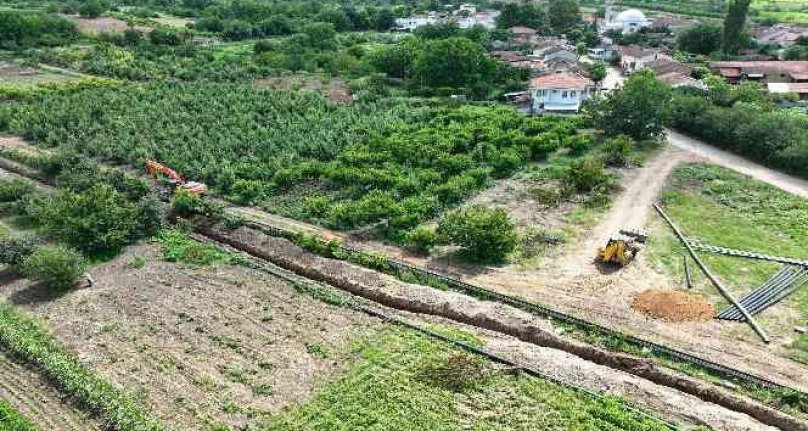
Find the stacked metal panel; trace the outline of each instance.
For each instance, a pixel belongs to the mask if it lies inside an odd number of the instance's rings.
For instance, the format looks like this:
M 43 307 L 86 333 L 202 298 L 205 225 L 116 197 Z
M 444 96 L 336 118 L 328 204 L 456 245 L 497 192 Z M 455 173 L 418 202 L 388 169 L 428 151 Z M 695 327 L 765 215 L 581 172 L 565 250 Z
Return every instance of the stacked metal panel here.
M 785 265 L 768 280 L 759 287 L 740 300 L 740 303 L 750 314 L 755 315 L 782 300 L 797 289 L 808 280 L 808 267 L 797 265 Z M 734 305 L 718 313 L 716 317 L 720 319 L 740 321 L 744 319 L 743 315 Z

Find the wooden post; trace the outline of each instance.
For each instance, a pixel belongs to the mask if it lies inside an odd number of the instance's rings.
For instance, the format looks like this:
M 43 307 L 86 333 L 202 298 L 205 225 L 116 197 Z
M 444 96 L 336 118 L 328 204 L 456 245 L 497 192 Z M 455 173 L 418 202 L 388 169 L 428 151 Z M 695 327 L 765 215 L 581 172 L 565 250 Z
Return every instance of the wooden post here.
M 766 343 L 771 343 L 769 337 L 743 305 L 738 302 L 725 288 L 719 281 L 700 260 L 690 244 L 686 239 L 678 228 L 657 203 L 652 205 L 668 224 L 683 244 L 697 265 L 705 275 L 716 287 L 722 295 L 740 311 L 746 319 L 747 322 L 752 328 L 761 338 Z
M 686 286 L 688 289 L 692 289 L 693 287 L 691 274 L 687 256 L 685 253 L 683 256 L 683 260 L 685 275 Z

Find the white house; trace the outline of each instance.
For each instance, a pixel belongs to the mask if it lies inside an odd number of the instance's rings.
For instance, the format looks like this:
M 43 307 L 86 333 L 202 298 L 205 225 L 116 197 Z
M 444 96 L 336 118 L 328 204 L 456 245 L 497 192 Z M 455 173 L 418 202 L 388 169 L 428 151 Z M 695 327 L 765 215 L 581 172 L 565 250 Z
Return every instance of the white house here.
M 533 78 L 530 83 L 530 90 L 532 98 L 531 110 L 535 113 L 576 113 L 580 111 L 582 103 L 590 97 L 594 85 L 592 81 L 581 76 L 568 73 L 557 73 Z
M 439 18 L 435 13 L 431 13 L 428 15 L 413 15 L 408 17 L 396 18 L 395 23 L 395 29 L 401 31 L 412 31 L 419 27 L 431 24 L 435 24 L 439 22 Z
M 628 9 L 621 12 L 614 16 L 610 7 L 607 7 L 606 16 L 604 24 L 604 30 L 608 31 L 609 30 L 619 31 L 623 33 L 633 33 L 638 31 L 642 28 L 650 26 L 651 22 L 646 17 L 644 13 L 637 9 Z

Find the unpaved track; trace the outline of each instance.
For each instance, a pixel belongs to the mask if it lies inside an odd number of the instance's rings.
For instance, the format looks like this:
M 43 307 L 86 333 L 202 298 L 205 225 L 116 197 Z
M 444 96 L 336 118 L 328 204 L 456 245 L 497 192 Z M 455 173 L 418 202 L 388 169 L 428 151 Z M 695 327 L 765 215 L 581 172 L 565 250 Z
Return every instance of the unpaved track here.
M 631 180 L 625 184 L 623 189 L 603 220 L 590 232 L 583 235 L 579 245 L 572 248 L 572 254 L 561 258 L 557 265 L 559 270 L 569 275 L 590 274 L 596 272 L 596 267 L 592 262 L 595 255 L 595 250 L 606 242 L 610 236 L 622 229 L 629 230 L 643 230 L 652 205 L 658 198 L 665 184 L 666 179 L 675 167 L 682 163 L 694 160 L 692 156 L 683 150 L 667 147 L 656 155 L 643 166 L 639 168 Z
M 668 140 L 672 145 L 697 155 L 712 163 L 725 167 L 767 183 L 797 196 L 808 197 L 808 181 L 773 170 L 726 151 L 719 149 L 701 141 L 674 131 L 668 131 Z
M 15 407 L 19 412 L 42 430 L 65 431 L 89 431 L 102 429 L 99 423 L 88 417 L 85 413 L 62 400 L 58 392 L 35 372 L 28 369 L 8 359 L 3 352 L 0 352 L 0 399 L 5 400 Z

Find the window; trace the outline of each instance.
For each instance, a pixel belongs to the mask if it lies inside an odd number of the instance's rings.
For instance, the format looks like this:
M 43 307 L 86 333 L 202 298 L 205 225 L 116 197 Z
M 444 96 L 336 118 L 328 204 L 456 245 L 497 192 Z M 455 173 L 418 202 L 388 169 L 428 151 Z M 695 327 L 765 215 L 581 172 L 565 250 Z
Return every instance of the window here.
M 567 98 L 567 94 L 568 95 L 567 91 L 563 91 L 562 94 L 562 98 Z

